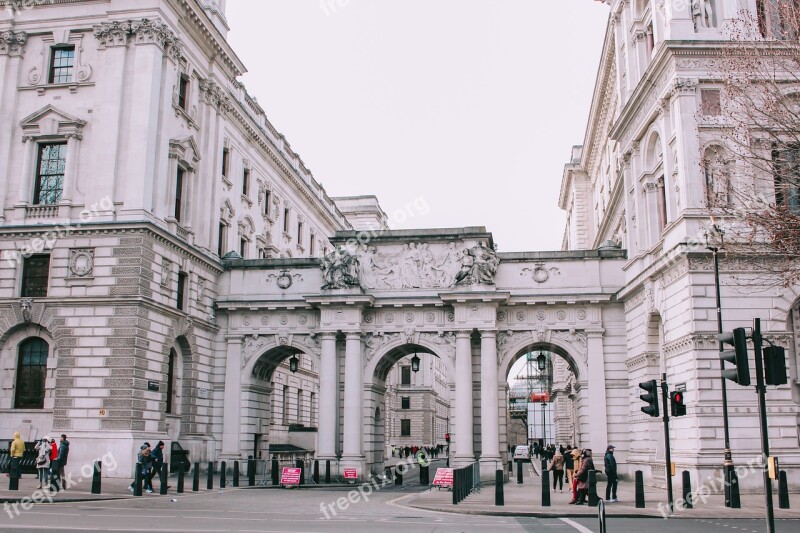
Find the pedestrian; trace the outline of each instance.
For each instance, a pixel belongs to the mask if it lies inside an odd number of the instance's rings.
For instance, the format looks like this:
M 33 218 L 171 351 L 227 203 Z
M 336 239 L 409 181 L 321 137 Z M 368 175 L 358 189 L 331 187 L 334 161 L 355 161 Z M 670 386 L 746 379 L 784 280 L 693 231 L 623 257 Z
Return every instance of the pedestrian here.
M 51 461 L 50 457 L 52 450 L 49 437 L 46 436 L 35 444 L 35 448 L 38 452 L 36 463 L 37 471 L 37 478 L 39 482 L 38 488 L 42 489 L 44 484 L 49 484 L 49 477 Z
M 577 447 L 573 447 L 572 454 L 574 466 L 571 486 L 572 490 L 572 499 L 568 504 L 576 504 L 578 500 L 577 485 L 577 477 L 574 473 L 579 471 L 581 466 L 581 451 Z
M 605 473 L 607 477 L 606 497 L 606 501 L 611 502 L 618 502 L 617 493 L 618 480 L 617 465 L 614 453 L 615 447 L 612 445 L 608 445 L 604 460 Z
M 159 441 L 156 447 L 151 451 L 152 464 L 149 476 L 149 485 L 152 489 L 152 480 L 154 476 L 160 472 L 162 467 L 164 463 L 163 450 L 166 444 L 162 441 Z M 169 488 L 169 485 L 166 487 Z
M 64 483 L 65 469 L 67 464 L 70 444 L 66 434 L 62 434 L 58 448 L 57 462 L 58 468 L 58 477 L 61 482 L 61 486 L 62 490 L 66 489 L 68 484 Z
M 153 493 L 150 471 L 153 463 L 150 446 L 149 442 L 145 442 L 140 447 L 137 457 L 137 464 L 141 469 L 141 478 L 144 484 L 144 487 L 147 493 Z M 134 476 L 134 481 L 129 486 L 129 491 L 134 492 L 134 486 L 136 482 Z
M 577 505 L 584 505 L 588 496 L 589 482 L 589 471 L 595 470 L 592 457 L 592 450 L 587 448 L 583 451 L 581 465 L 577 475 L 578 485 L 577 483 L 578 497 Z
M 58 447 L 54 437 L 50 437 L 50 479 L 57 478 L 58 470 L 57 465 Z
M 568 445 L 563 453 L 564 459 L 565 478 L 565 482 L 570 490 L 572 486 L 572 480 L 574 476 L 574 459 L 572 455 L 572 448 Z
M 10 465 L 9 472 L 12 479 L 19 479 L 21 476 L 21 462 L 24 455 L 25 448 L 25 444 L 19 432 L 15 432 L 13 436 L 14 437 L 10 447 Z
M 561 492 L 563 492 L 563 476 L 564 472 L 563 470 L 565 462 L 564 457 L 559 451 L 555 451 L 552 462 L 549 468 L 553 473 L 553 491 L 555 492 L 558 483 Z

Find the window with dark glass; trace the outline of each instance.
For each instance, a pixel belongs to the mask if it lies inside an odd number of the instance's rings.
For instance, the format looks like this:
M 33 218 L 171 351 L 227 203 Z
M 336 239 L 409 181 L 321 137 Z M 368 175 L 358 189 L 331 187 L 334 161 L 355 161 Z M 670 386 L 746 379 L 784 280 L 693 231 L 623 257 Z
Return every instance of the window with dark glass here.
M 265 215 L 269 216 L 271 211 L 271 191 L 267 190 L 264 197 L 263 212 Z
M 49 76 L 49 83 L 53 84 L 70 83 L 73 81 L 73 74 L 75 54 L 75 46 L 60 46 L 52 48 Z
M 298 245 L 302 245 L 303 243 L 303 232 L 304 226 L 302 222 L 298 222 L 297 227 L 297 236 L 298 242 L 297 240 Z
M 250 169 L 244 169 L 243 173 L 242 188 L 242 195 L 247 196 L 249 192 L 250 173 Z
M 168 357 L 167 380 L 167 384 L 166 413 L 169 414 L 173 413 L 173 407 L 174 385 L 175 377 L 174 373 L 177 354 L 174 349 L 171 349 Z
M 182 167 L 178 167 L 176 178 L 175 198 L 174 213 L 174 217 L 179 223 L 182 219 L 182 202 L 183 196 L 185 171 Z
M 409 419 L 401 419 L 401 436 L 411 436 L 411 420 Z
M 314 256 L 315 252 L 315 248 L 316 242 L 315 236 L 313 233 L 310 235 L 309 246 L 309 255 Z
M 185 306 L 186 287 L 188 276 L 188 274 L 184 272 L 179 272 L 178 277 L 178 282 L 176 298 L 176 306 L 178 310 L 183 310 Z
M 401 385 L 411 385 L 411 366 L 401 366 Z
M 247 239 L 241 237 L 240 242 L 240 255 L 242 258 L 246 258 L 247 253 L 247 247 L 248 243 Z
M 22 286 L 21 297 L 47 297 L 49 278 L 49 269 L 50 255 L 42 254 L 44 255 L 33 255 L 23 259 L 23 265 Z
M 230 150 L 224 147 L 222 157 L 222 174 L 224 178 L 228 176 L 230 157 Z
M 67 143 L 39 144 L 36 180 L 33 201 L 33 205 L 50 205 L 57 204 L 62 199 L 63 183 L 66 166 L 67 148 Z
M 185 110 L 187 109 L 188 103 L 189 77 L 183 73 L 180 77 L 179 81 L 178 102 L 178 106 Z
M 800 146 L 791 146 L 787 148 L 779 150 L 773 150 L 773 165 L 775 169 L 775 175 L 774 180 L 776 204 L 785 208 L 794 215 L 800 215 Z
M 289 208 L 285 208 L 284 211 L 283 232 L 288 233 L 289 231 L 289 216 L 290 212 Z
M 410 397 L 401 397 L 401 409 L 406 410 L 410 409 Z
M 768 38 L 785 40 L 797 38 L 798 24 L 800 17 L 800 0 L 756 0 L 758 24 L 761 36 Z
M 18 350 L 18 357 L 15 400 L 15 408 L 24 409 L 40 409 L 44 407 L 46 371 L 49 345 L 42 338 L 28 338 L 20 344 Z

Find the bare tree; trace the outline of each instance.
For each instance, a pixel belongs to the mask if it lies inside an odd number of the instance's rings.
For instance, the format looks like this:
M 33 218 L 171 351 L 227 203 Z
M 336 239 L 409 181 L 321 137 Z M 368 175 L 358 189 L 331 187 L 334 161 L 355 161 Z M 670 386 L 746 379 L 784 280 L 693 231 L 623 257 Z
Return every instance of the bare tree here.
M 703 99 L 700 120 L 715 125 L 721 136 L 721 143 L 707 147 L 702 155 L 705 175 L 708 207 L 725 237 L 724 246 L 728 253 L 756 262 L 771 281 L 786 286 L 800 282 L 800 0 L 758 0 L 757 15 L 745 10 L 728 29 L 730 40 L 721 47 L 722 90 L 718 93 L 710 91 Z

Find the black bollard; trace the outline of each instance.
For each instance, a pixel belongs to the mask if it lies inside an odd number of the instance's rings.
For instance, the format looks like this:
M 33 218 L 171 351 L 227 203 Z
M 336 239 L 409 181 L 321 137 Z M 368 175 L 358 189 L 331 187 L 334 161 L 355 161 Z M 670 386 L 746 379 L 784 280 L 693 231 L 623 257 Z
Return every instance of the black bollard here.
M 271 465 L 271 480 L 273 486 L 279 485 L 280 479 L 280 474 L 278 470 L 279 466 L 277 458 L 272 458 Z
M 510 477 L 513 473 L 513 461 L 511 460 L 509 460 L 508 465 L 508 470 Z
M 395 485 L 399 486 L 403 484 L 403 473 L 400 468 L 397 468 L 395 472 L 395 476 L 394 477 L 395 481 Z
M 588 480 L 589 485 L 588 492 L 588 505 L 595 508 L 598 504 L 599 499 L 597 494 L 597 490 L 596 470 L 590 470 Z
M 387 466 L 386 465 L 384 473 L 384 476 L 387 481 L 389 481 L 393 480 L 393 473 L 391 467 Z
M 314 484 L 319 484 L 320 479 L 319 464 L 319 460 L 314 460 L 313 467 L 313 480 Z
M 325 467 L 325 483 L 327 484 L 331 483 L 331 462 L 330 460 L 326 460 Z
M 134 483 L 134 496 L 142 496 L 142 464 L 138 461 L 135 466 Z
M 504 473 L 502 469 L 498 469 L 496 472 L 495 497 L 495 506 L 504 506 Z
M 207 474 L 207 490 L 213 490 L 213 481 L 214 467 L 214 463 L 209 461 L 208 465 Z
M 685 470 L 682 473 L 682 492 L 683 508 L 689 509 L 693 509 L 693 503 L 691 495 L 691 485 L 690 472 Z
M 163 463 L 159 473 L 160 477 L 159 482 L 160 480 L 160 488 L 159 495 L 166 495 L 168 486 L 168 476 L 169 474 L 168 469 L 168 465 L 165 463 Z
M 255 461 L 249 458 L 247 468 L 248 486 L 255 486 L 255 472 L 256 468 L 255 465 Z
M 185 466 L 182 460 L 178 466 L 178 473 L 177 486 L 176 493 L 180 494 L 184 493 Z
M 790 509 L 790 504 L 788 488 L 787 476 L 785 471 L 779 471 L 779 481 L 778 485 L 779 497 L 779 509 Z
M 643 482 L 643 473 L 640 469 L 635 472 L 635 508 L 645 508 L 645 496 Z
M 57 461 L 53 461 L 50 465 L 56 465 L 51 467 L 51 472 L 53 472 L 50 477 L 49 484 L 49 490 L 51 493 L 55 493 L 59 491 L 59 487 L 56 473 L 57 471 Z
M 238 461 L 234 461 L 233 476 L 233 487 L 239 487 L 240 482 L 239 461 L 237 460 Z
M 517 461 L 517 484 L 522 484 L 523 482 L 523 476 L 522 461 Z
M 428 486 L 430 482 L 429 479 L 429 466 L 425 465 L 427 466 L 421 466 L 420 469 L 420 485 L 424 486 Z
M 193 481 L 192 492 L 199 492 L 200 478 L 200 465 L 199 461 L 194 463 L 193 477 Z
M 545 469 L 541 473 L 542 493 L 542 506 L 546 507 L 551 505 L 550 489 L 549 487 L 550 471 Z
M 738 482 L 738 475 L 735 468 L 730 468 L 730 507 L 736 509 L 741 508 L 741 503 L 739 487 Z
M 92 494 L 101 494 L 101 470 L 102 464 L 99 460 L 94 463 L 91 491 Z
M 460 483 L 461 473 L 460 469 L 453 469 L 453 479 L 452 502 L 453 505 L 457 505 L 460 501 Z
M 301 459 L 296 459 L 295 466 L 295 468 L 299 468 L 300 470 L 300 474 L 299 485 L 302 485 L 301 486 L 305 484 L 305 476 L 304 461 Z
M 219 487 L 220 489 L 224 489 L 226 485 L 226 463 L 225 461 L 221 461 L 220 476 L 220 480 Z

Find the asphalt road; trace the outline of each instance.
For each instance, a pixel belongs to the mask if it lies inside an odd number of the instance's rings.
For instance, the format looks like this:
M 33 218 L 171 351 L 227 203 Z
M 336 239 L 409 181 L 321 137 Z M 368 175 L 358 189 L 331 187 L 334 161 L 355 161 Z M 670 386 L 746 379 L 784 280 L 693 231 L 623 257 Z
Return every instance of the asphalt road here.
M 16 515 L 13 508 L 3 508 L 0 521 L 0 530 L 23 531 L 59 531 L 160 532 L 217 531 L 296 533 L 353 532 L 440 532 L 449 533 L 480 531 L 516 532 L 551 531 L 569 533 L 577 531 L 582 533 L 600 531 L 597 519 L 521 518 L 482 516 L 429 512 L 403 507 L 403 497 L 420 488 L 387 486 L 370 494 L 345 489 L 269 490 L 248 489 L 242 490 L 227 489 L 223 492 L 163 496 L 149 495 L 135 499 L 89 503 L 72 503 L 40 505 Z M 609 531 L 616 533 L 667 532 L 679 531 L 703 533 L 726 532 L 763 533 L 766 528 L 763 520 L 707 520 L 691 519 L 667 520 L 652 518 L 648 519 L 613 519 L 608 522 Z M 783 533 L 796 532 L 800 527 L 800 521 L 777 521 L 777 531 Z

